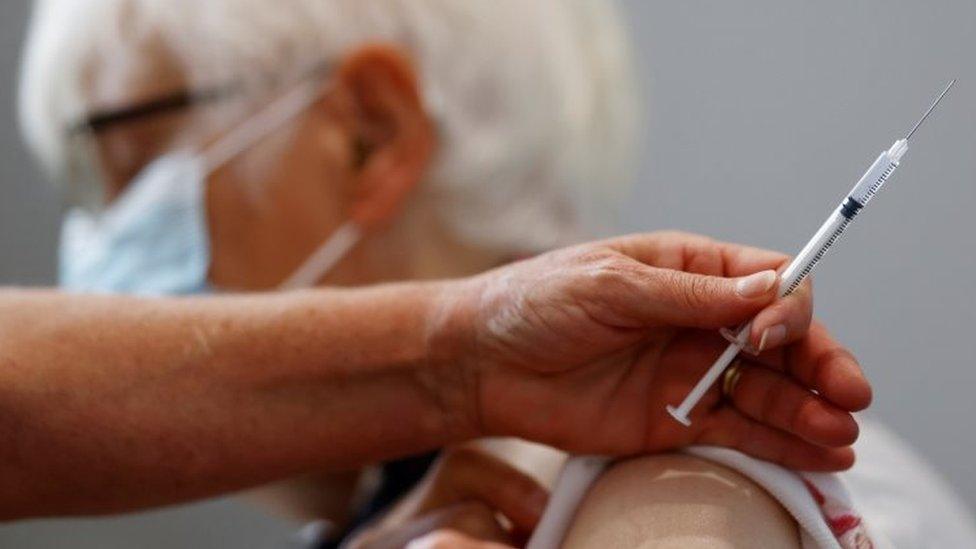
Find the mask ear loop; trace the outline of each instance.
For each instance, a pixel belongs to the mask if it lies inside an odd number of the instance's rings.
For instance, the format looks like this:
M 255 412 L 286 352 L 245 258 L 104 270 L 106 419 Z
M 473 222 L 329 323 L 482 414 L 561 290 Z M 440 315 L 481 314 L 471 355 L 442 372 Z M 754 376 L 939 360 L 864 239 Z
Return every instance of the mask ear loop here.
M 204 166 L 205 174 L 209 175 L 258 142 L 265 137 L 296 117 L 320 98 L 321 90 L 319 82 L 315 80 L 300 85 L 265 107 L 256 114 L 236 126 L 228 134 L 206 148 L 200 153 Z
M 315 285 L 323 276 L 337 265 L 362 238 L 363 231 L 354 221 L 348 221 L 341 226 L 290 276 L 279 286 L 279 290 L 294 290 L 308 288 Z
M 277 129 L 297 116 L 309 107 L 320 97 L 321 90 L 318 80 L 313 80 L 297 87 L 240 124 L 224 137 L 208 147 L 201 154 L 205 174 L 212 173 Z M 290 276 L 278 288 L 282 290 L 293 290 L 312 286 L 341 260 L 362 237 L 362 230 L 354 221 L 347 221 L 330 237 Z

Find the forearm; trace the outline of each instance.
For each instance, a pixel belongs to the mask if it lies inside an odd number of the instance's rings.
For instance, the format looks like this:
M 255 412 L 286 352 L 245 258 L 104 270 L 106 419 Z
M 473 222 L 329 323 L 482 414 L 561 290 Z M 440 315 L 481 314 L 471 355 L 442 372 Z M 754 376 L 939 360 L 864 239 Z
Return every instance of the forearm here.
M 266 296 L 154 301 L 15 292 L 0 293 L 0 512 L 3 516 L 107 512 L 180 501 L 250 486 L 317 469 L 337 468 L 438 446 L 464 436 L 440 401 L 428 370 L 428 327 L 441 285 L 402 286 L 352 291 L 324 291 Z

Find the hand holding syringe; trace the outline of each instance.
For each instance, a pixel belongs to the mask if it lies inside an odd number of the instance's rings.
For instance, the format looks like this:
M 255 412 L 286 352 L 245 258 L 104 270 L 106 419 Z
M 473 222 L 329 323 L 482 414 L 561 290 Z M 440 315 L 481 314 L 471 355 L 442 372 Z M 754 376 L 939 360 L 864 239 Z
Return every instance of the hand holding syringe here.
M 809 275 L 827 252 L 840 237 L 859 213 L 877 193 L 897 168 L 908 149 L 908 142 L 954 84 L 953 79 L 908 134 L 882 153 L 855 186 L 842 203 L 831 215 L 783 273 L 778 294 L 781 298 L 792 294 Z M 668 412 L 678 421 L 687 426 L 691 423 L 688 416 L 704 395 L 747 345 L 752 327 L 750 322 L 733 331 L 722 331 L 730 344 L 678 407 L 668 406 Z
M 781 298 L 791 294 L 800 286 L 865 205 L 870 201 L 894 172 L 908 148 L 908 142 L 954 84 L 953 80 L 908 134 L 882 153 L 845 199 L 783 273 L 778 293 Z M 567 462 L 553 490 L 547 510 L 527 547 L 531 549 L 550 549 L 558 546 L 575 513 L 576 508 L 592 482 L 599 476 L 609 461 L 608 457 L 592 456 L 575 456 Z M 731 343 L 677 409 L 668 405 L 668 410 L 673 417 L 684 425 L 690 425 L 688 415 L 708 390 L 742 350 L 747 347 L 752 326 L 750 322 L 733 331 L 722 331 Z

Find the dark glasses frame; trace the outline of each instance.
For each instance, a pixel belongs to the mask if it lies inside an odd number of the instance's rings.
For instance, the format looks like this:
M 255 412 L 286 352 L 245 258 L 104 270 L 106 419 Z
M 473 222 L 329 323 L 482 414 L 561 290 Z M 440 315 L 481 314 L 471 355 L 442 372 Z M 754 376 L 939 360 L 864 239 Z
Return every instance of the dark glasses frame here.
M 68 128 L 68 136 L 89 133 L 96 133 L 112 126 L 170 113 L 200 105 L 212 104 L 243 93 L 247 87 L 245 83 L 240 81 L 200 90 L 184 90 L 119 109 L 97 111 L 88 115 Z M 329 73 L 333 68 L 331 62 L 320 62 L 315 64 L 297 80 L 322 76 Z M 271 88 L 283 85 L 281 78 L 270 77 L 265 81 Z
M 243 92 L 243 86 L 239 84 L 232 84 L 199 91 L 190 91 L 186 90 L 177 92 L 120 109 L 97 111 L 89 115 L 82 120 L 70 126 L 68 132 L 71 136 L 87 133 L 97 133 L 115 125 L 126 123 L 183 110 L 194 106 L 214 103 Z

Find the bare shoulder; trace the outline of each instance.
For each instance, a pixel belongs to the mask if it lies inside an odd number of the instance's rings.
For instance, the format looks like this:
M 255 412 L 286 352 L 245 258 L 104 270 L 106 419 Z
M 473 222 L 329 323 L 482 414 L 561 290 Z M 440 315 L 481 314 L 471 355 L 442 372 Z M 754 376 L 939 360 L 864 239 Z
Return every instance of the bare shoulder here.
M 800 547 L 800 536 L 797 524 L 791 516 L 777 501 L 754 482 L 732 470 L 702 459 L 678 454 L 669 454 L 632 459 L 614 465 L 595 483 L 581 505 L 563 544 L 566 549 L 637 548 L 703 548 L 760 547 L 775 549 L 795 549 Z

